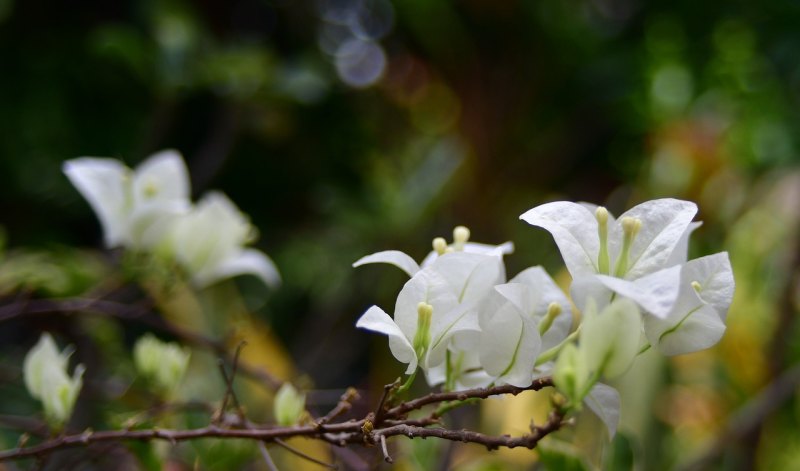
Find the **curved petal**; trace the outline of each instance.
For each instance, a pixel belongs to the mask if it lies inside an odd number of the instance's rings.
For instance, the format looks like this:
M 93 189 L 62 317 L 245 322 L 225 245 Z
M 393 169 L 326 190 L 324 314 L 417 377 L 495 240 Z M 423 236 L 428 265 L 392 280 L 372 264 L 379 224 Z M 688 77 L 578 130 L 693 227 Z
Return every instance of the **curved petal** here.
M 551 202 L 531 209 L 519 217 L 531 225 L 541 227 L 551 233 L 562 255 L 564 262 L 573 278 L 598 272 L 597 263 L 600 245 L 598 230 L 598 223 L 594 214 L 581 204 L 569 202 Z
M 698 281 L 700 288 L 698 294 L 703 301 L 712 305 L 720 317 L 724 320 L 734 295 L 735 283 L 729 258 L 727 252 L 722 252 L 689 261 L 684 267 L 682 274 L 682 282 Z
M 537 326 L 541 322 L 549 307 L 550 303 L 555 302 L 561 306 L 562 311 L 542 337 L 543 349 L 548 349 L 557 345 L 569 334 L 573 319 L 571 308 L 572 304 L 562 290 L 541 266 L 534 266 L 526 269 L 515 276 L 510 282 L 522 284 L 526 289 L 520 294 L 522 299 L 527 299 L 527 302 L 519 301 L 509 293 L 503 294 L 529 317 L 535 320 Z
M 510 254 L 514 252 L 514 246 L 513 242 L 508 241 L 499 245 L 494 245 L 471 242 L 464 243 L 463 252 L 485 255 L 492 255 L 501 257 Z M 431 251 L 426 256 L 420 265 L 423 268 L 431 265 L 440 255 L 435 251 Z
M 540 352 L 542 343 L 536 323 L 532 319 L 522 315 L 511 303 L 507 303 L 491 317 L 489 322 L 483 324 L 480 351 L 480 361 L 486 372 L 496 377 L 499 383 L 506 383 L 521 387 L 527 386 L 532 382 L 534 364 Z
M 660 319 L 647 315 L 644 320 L 645 333 L 652 345 L 666 355 L 675 355 L 702 350 L 715 345 L 721 338 L 726 328 L 725 324 L 711 305 L 705 304 L 686 312 L 680 311 L 666 319 Z
M 690 223 L 664 266 L 671 266 L 686 263 L 688 256 L 688 250 L 689 238 L 694 231 L 702 225 L 702 222 L 699 221 Z
M 384 334 L 389 337 L 389 343 L 392 353 L 398 361 L 409 364 L 405 374 L 411 374 L 416 370 L 418 361 L 414 348 L 397 325 L 387 313 L 377 306 L 372 306 L 360 317 L 356 324 L 356 328 L 361 328 Z
M 600 371 L 609 378 L 623 373 L 629 368 L 638 352 L 642 326 L 641 316 L 635 303 L 628 299 L 623 298 L 614 301 L 598 314 L 592 314 L 590 308 L 586 312 L 586 318 L 581 329 L 579 337 L 580 351 L 590 371 Z
M 109 248 L 124 244 L 127 240 L 128 224 L 128 179 L 130 170 L 117 160 L 105 158 L 83 157 L 64 162 L 62 169 L 70 181 L 87 201 L 97 215 L 103 229 L 105 246 Z
M 580 312 L 585 312 L 592 301 L 597 309 L 602 309 L 610 304 L 614 292 L 603 284 L 599 277 L 595 275 L 583 276 L 573 279 L 570 289 L 571 299 Z
M 255 249 L 245 249 L 235 256 L 224 259 L 222 262 L 208 270 L 204 270 L 196 274 L 194 280 L 201 287 L 206 286 L 215 281 L 244 274 L 250 274 L 256 276 L 269 286 L 274 287 L 279 285 L 281 281 L 277 268 L 270 258 L 262 252 Z
M 600 383 L 596 383 L 584 400 L 585 404 L 592 410 L 608 429 L 611 439 L 615 434 L 619 423 L 620 411 L 620 396 L 618 392 L 610 386 Z
M 655 316 L 663 319 L 669 315 L 678 300 L 681 284 L 681 274 L 682 266 L 678 265 L 655 272 L 633 281 L 597 274 L 596 279 L 610 290 L 624 297 L 631 299 L 641 306 L 644 310 Z
M 619 217 L 618 221 L 627 216 L 637 218 L 642 221 L 641 228 L 634 240 L 630 253 L 631 261 L 627 273 L 623 276 L 627 279 L 634 279 L 667 267 L 667 263 L 672 257 L 673 252 L 678 248 L 697 211 L 696 203 L 676 199 L 664 198 L 645 202 L 632 208 Z
M 433 270 L 441 275 L 445 279 L 460 303 L 477 302 L 487 294 L 494 285 L 504 282 L 505 272 L 501 257 L 462 252 L 445 253 L 436 259 L 428 269 Z
M 395 250 L 389 250 L 378 252 L 362 257 L 351 265 L 354 267 L 358 267 L 366 264 L 379 263 L 386 263 L 391 264 L 399 268 L 405 272 L 411 277 L 419 271 L 420 267 L 413 258 L 401 251 Z
M 190 197 L 190 185 L 188 171 L 181 155 L 176 150 L 164 150 L 149 157 L 136 168 L 133 178 L 133 197 L 136 205 L 151 203 L 157 201 L 162 202 L 180 200 L 188 201 Z

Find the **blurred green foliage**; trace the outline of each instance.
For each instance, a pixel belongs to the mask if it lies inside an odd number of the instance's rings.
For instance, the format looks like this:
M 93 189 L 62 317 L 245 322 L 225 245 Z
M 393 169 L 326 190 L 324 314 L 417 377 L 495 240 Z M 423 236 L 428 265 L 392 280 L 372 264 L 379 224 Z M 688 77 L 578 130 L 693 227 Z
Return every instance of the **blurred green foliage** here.
M 698 201 L 705 224 L 693 237 L 696 255 L 729 249 L 739 288 L 724 342 L 712 351 L 661 363 L 646 389 L 634 379 L 623 383 L 623 421 L 631 428 L 609 448 L 608 469 L 668 469 L 695 456 L 723 430 L 729 416 L 798 360 L 798 241 L 800 237 L 800 120 L 799 3 L 786 0 L 758 2 L 644 2 L 633 0 L 524 1 L 240 0 L 226 2 L 1 0 L 0 5 L 0 223 L 4 228 L 0 266 L 0 295 L 70 296 L 84 293 L 106 278 L 117 262 L 115 253 L 100 257 L 85 250 L 100 247 L 100 228 L 89 208 L 60 172 L 61 161 L 83 155 L 119 157 L 132 165 L 161 148 L 178 148 L 187 158 L 196 192 L 221 188 L 249 215 L 262 234 L 258 246 L 276 260 L 285 286 L 266 296 L 252 279 L 236 280 L 246 304 L 271 324 L 296 364 L 320 389 L 359 385 L 375 391 L 401 373 L 380 338 L 354 330 L 354 320 L 371 303 L 390 309 L 404 277 L 390 269 L 349 267 L 361 255 L 393 247 L 422 258 L 434 236 L 447 236 L 455 224 L 468 224 L 476 240 L 497 243 L 513 239 L 518 251 L 507 260 L 510 274 L 539 262 L 556 275 L 561 263 L 548 236 L 517 221 L 519 213 L 543 201 L 558 198 L 605 203 L 614 212 L 651 197 L 670 196 Z M 717 469 L 792 469 L 800 463 L 797 399 L 791 398 L 755 430 L 723 446 Z M 3 358 L 11 362 L 35 341 L 35 330 L 56 329 L 80 346 L 87 341 L 70 321 L 40 319 L 34 322 L 15 321 L 2 329 Z M 428 442 L 408 451 L 408 469 L 426 469 L 449 453 Z M 561 458 L 543 454 L 545 469 L 567 469 Z M 27 401 L 18 395 L 7 396 L 5 411 Z M 92 335 L 104 351 L 114 350 L 102 336 L 103 329 Z M 131 333 L 106 336 L 132 343 Z M 514 465 L 531 468 L 535 454 Z M 196 444 L 210 457 L 216 450 Z M 2 380 L 19 379 L 12 370 Z

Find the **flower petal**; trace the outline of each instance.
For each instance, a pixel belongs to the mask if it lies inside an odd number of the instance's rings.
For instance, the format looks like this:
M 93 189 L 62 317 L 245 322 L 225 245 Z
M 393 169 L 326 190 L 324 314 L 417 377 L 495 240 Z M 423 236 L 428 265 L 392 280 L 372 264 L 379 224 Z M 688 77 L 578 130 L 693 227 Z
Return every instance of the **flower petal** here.
M 521 284 L 526 289 L 518 291 L 513 290 L 508 291 L 500 285 L 496 287 L 500 292 L 530 318 L 534 320 L 537 325 L 542 321 L 549 307 L 550 303 L 555 302 L 561 306 L 561 312 L 556 318 L 551 326 L 542 337 L 542 348 L 546 350 L 557 345 L 569 334 L 573 319 L 571 308 L 572 304 L 548 273 L 540 266 L 535 266 L 524 270 L 514 277 L 508 284 Z
M 682 280 L 697 281 L 700 285 L 699 296 L 703 301 L 712 305 L 720 317 L 724 320 L 734 295 L 735 283 L 729 257 L 726 251 L 699 258 L 686 263 L 682 275 Z
M 619 423 L 620 411 L 620 396 L 618 392 L 610 386 L 600 383 L 596 383 L 584 400 L 585 404 L 597 415 L 607 428 L 612 439 L 615 434 Z
M 276 287 L 282 282 L 278 271 L 275 265 L 269 257 L 262 252 L 255 249 L 244 249 L 238 255 L 226 258 L 220 263 L 208 270 L 204 270 L 197 273 L 193 279 L 201 287 L 206 286 L 216 281 L 223 279 L 245 274 L 257 275 L 267 286 Z
M 655 272 L 633 281 L 602 275 L 595 276 L 597 280 L 609 289 L 622 296 L 631 299 L 641 306 L 644 310 L 659 318 L 666 318 L 672 310 L 678 299 L 681 283 L 681 274 L 682 266 L 678 265 Z
M 420 270 L 420 267 L 413 258 L 403 252 L 396 250 L 389 250 L 378 252 L 363 257 L 353 263 L 352 267 L 358 267 L 366 264 L 377 263 L 388 263 L 396 266 L 412 277 Z
M 148 204 L 158 201 L 163 202 L 179 200 L 188 202 L 190 195 L 190 185 L 188 171 L 181 155 L 176 150 L 164 150 L 153 155 L 136 167 L 133 179 L 133 196 L 135 205 Z
M 521 387 L 527 386 L 532 382 L 534 364 L 540 352 L 542 344 L 537 325 L 534 320 L 523 314 L 511 302 L 505 301 L 502 306 L 492 316 L 481 319 L 487 321 L 481 323 L 482 331 L 480 350 L 480 361 L 487 373 L 496 377 L 499 383 L 506 383 Z
M 411 374 L 416 370 L 418 362 L 416 354 L 413 347 L 398 326 L 387 313 L 377 306 L 372 306 L 360 317 L 356 324 L 356 328 L 361 328 L 384 334 L 389 337 L 389 341 L 390 349 L 397 360 L 408 365 L 406 374 Z
M 644 316 L 644 328 L 649 342 L 665 355 L 675 355 L 702 350 L 715 345 L 721 338 L 726 328 L 725 324 L 711 305 L 706 304 L 689 311 L 677 311 L 667 319 L 660 319 L 650 316 Z
M 531 209 L 519 217 L 532 225 L 540 227 L 551 233 L 562 255 L 564 262 L 573 278 L 577 276 L 598 273 L 597 263 L 600 245 L 598 231 L 598 223 L 593 213 L 583 205 L 576 203 L 559 201 L 541 205 Z
M 680 245 L 697 211 L 697 206 L 694 202 L 665 198 L 645 202 L 632 208 L 619 217 L 620 222 L 626 216 L 640 219 L 642 223 L 641 228 L 634 240 L 630 253 L 631 262 L 624 278 L 629 279 L 634 279 L 667 267 L 667 262 L 672 259 L 672 255 Z
M 83 157 L 64 162 L 62 170 L 71 182 L 87 201 L 96 214 L 101 224 L 104 234 L 104 240 L 106 247 L 114 247 L 125 243 L 127 235 L 128 177 L 130 170 L 118 160 L 105 158 Z

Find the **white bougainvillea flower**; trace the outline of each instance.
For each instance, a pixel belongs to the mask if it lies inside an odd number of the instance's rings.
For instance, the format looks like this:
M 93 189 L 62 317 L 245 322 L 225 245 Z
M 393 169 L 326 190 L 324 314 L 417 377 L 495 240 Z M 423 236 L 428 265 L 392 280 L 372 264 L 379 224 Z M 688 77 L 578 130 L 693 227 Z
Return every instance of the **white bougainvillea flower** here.
M 690 224 L 698 209 L 693 202 L 671 199 L 659 199 L 643 203 L 632 208 L 615 221 L 605 208 L 569 202 L 554 202 L 537 206 L 519 217 L 532 225 L 544 228 L 552 234 L 572 278 L 588 275 L 603 274 L 631 280 L 684 261 L 688 234 L 695 227 Z
M 50 334 L 45 333 L 25 357 L 23 364 L 23 373 L 25 385 L 32 397 L 41 401 L 47 421 L 52 425 L 60 428 L 70 417 L 82 385 L 82 379 L 85 369 L 83 365 L 77 365 L 71 377 L 67 374 L 67 364 L 71 352 L 69 348 L 60 353 Z
M 365 256 L 353 263 L 353 267 L 376 263 L 385 263 L 397 266 L 411 277 L 421 269 L 430 265 L 441 255 L 448 252 L 462 252 L 486 255 L 493 255 L 501 257 L 506 254 L 512 253 L 514 249 L 513 243 L 509 242 L 496 246 L 487 244 L 469 242 L 470 230 L 463 226 L 457 226 L 454 230 L 453 236 L 454 240 L 453 244 L 448 245 L 444 238 L 438 237 L 432 241 L 433 249 L 419 265 L 412 257 L 401 251 L 395 250 L 382 251 Z
M 477 306 L 493 286 L 504 281 L 506 275 L 500 257 L 462 252 L 453 252 L 440 257 L 429 266 L 416 272 L 399 293 L 393 318 L 377 306 L 370 307 L 357 322 L 356 326 L 388 335 L 390 348 L 393 354 L 400 362 L 408 364 L 407 374 L 414 372 L 418 365 L 425 371 L 444 362 L 451 339 L 458 337 L 463 345 L 477 343 L 478 335 Z
M 682 265 L 668 268 L 633 281 L 620 280 L 609 277 L 598 277 L 605 286 L 617 293 L 637 302 L 649 315 L 644 317 L 644 330 L 650 344 L 666 355 L 674 355 L 701 350 L 715 345 L 724 333 L 726 316 L 736 287 L 727 251 L 692 260 Z
M 105 245 L 110 248 L 120 246 L 136 248 L 149 248 L 159 242 L 168 228 L 169 222 L 176 215 L 187 211 L 190 206 L 189 196 L 190 188 L 188 173 L 182 158 L 176 151 L 168 150 L 152 155 L 133 171 L 117 160 L 108 158 L 84 157 L 66 161 L 63 165 L 63 171 L 96 213 L 103 229 Z
M 243 274 L 252 274 L 264 281 L 267 285 L 274 286 L 280 283 L 280 276 L 273 262 L 261 251 L 244 247 L 256 238 L 256 231 L 247 218 L 224 194 L 217 192 L 210 192 L 187 213 L 178 217 L 170 227 L 168 250 L 187 269 L 196 285 L 203 287 L 222 279 Z
M 482 304 L 479 319 L 481 329 L 480 360 L 482 367 L 500 384 L 506 383 L 521 387 L 528 386 L 532 381 L 535 362 L 540 352 L 556 346 L 568 335 L 572 320 L 572 315 L 569 301 L 542 267 L 532 267 L 523 271 L 506 284 L 497 285 Z

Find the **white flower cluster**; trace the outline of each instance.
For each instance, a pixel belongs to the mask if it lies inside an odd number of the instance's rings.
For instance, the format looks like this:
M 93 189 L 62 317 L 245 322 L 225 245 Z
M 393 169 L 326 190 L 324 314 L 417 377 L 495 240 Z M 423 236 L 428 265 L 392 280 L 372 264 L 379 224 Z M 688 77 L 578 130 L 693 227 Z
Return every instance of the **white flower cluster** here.
M 88 157 L 77 158 L 64 163 L 63 171 L 96 213 L 104 232 L 105 245 L 110 248 L 122 246 L 133 250 L 154 252 L 174 258 L 187 270 L 195 284 L 202 287 L 222 279 L 242 274 L 254 274 L 270 286 L 280 283 L 279 274 L 273 262 L 262 252 L 244 246 L 255 239 L 256 231 L 247 218 L 223 193 L 209 192 L 196 205 L 191 202 L 188 172 L 181 156 L 176 151 L 168 150 L 153 155 L 133 170 L 115 159 Z
M 619 402 L 615 392 L 597 380 L 618 375 L 627 370 L 637 354 L 651 346 L 670 356 L 714 346 L 725 330 L 725 317 L 733 295 L 734 282 L 727 252 L 687 261 L 688 237 L 699 224 L 692 222 L 697 210 L 694 203 L 669 198 L 639 204 L 615 220 L 605 208 L 568 202 L 554 202 L 535 207 L 520 217 L 528 223 L 546 229 L 553 235 L 573 280 L 569 300 L 540 266 L 528 268 L 507 282 L 502 256 L 514 250 L 510 243 L 494 246 L 468 243 L 469 231 L 459 226 L 454 232 L 454 243 L 448 246 L 441 237 L 433 241 L 434 250 L 420 266 L 409 256 L 399 251 L 380 252 L 360 259 L 353 266 L 378 262 L 395 264 L 412 277 L 399 292 L 393 317 L 377 306 L 370 307 L 357 322 L 356 326 L 388 335 L 392 354 L 408 366 L 406 374 L 413 374 L 420 366 L 431 385 L 443 384 L 450 389 L 500 384 L 527 387 L 535 377 L 552 372 L 559 390 L 575 403 Z M 582 324 L 570 334 L 573 319 L 571 305 L 581 311 Z

